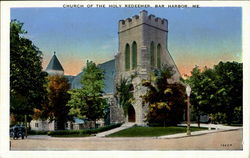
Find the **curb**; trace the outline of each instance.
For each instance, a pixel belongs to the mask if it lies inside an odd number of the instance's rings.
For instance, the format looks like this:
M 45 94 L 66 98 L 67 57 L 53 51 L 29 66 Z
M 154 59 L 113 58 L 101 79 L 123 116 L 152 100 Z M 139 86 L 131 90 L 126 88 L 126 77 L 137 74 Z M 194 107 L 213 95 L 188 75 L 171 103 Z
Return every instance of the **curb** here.
M 189 136 L 185 133 L 181 133 L 172 135 L 168 135 L 156 137 L 158 139 L 169 139 L 180 138 L 189 137 L 202 135 L 214 133 L 221 132 L 232 131 L 241 129 L 243 128 L 236 128 L 238 129 L 234 128 L 236 129 L 227 129 L 211 130 L 207 130 L 201 131 L 191 132 L 191 135 Z

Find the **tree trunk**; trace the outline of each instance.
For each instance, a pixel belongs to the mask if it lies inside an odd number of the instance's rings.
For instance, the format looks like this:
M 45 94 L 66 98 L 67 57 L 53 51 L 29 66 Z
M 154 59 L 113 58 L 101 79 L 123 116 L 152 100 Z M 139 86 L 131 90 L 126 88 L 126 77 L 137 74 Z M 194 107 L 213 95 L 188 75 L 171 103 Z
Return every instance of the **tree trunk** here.
M 198 114 L 198 128 L 200 128 L 200 114 Z
M 57 123 L 58 130 L 64 130 L 65 128 L 64 124 L 65 122 L 61 120 L 58 120 Z
M 25 135 L 27 139 L 27 115 L 25 115 Z

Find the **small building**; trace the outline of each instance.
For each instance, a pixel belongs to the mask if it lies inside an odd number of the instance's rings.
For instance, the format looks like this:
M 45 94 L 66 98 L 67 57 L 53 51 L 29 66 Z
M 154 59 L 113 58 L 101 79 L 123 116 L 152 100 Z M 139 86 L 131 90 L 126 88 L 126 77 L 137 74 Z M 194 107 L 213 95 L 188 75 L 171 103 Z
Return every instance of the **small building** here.
M 38 119 L 40 120 L 32 120 L 30 123 L 31 130 L 40 131 L 54 131 L 56 129 L 56 125 L 55 121 L 49 122 L 49 120 L 42 120 Z

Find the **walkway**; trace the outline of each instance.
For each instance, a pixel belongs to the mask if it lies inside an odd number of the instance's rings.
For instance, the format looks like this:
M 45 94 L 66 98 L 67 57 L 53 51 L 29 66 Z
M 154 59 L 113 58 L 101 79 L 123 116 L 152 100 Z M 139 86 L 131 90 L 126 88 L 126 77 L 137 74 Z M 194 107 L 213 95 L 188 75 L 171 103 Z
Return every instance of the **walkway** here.
M 206 124 L 202 123 L 201 122 L 200 127 L 213 128 L 219 130 L 228 130 L 239 129 L 243 127 L 231 126 L 227 126 L 220 124 Z M 198 127 L 198 124 L 196 123 L 194 124 L 190 124 L 191 127 Z M 178 124 L 178 126 L 187 126 L 187 124 Z
M 238 130 L 243 128 L 241 127 L 231 126 L 227 126 L 219 124 L 200 124 L 200 127 L 204 127 L 209 129 L 208 130 L 204 130 L 200 131 L 191 132 L 191 136 L 203 135 L 206 134 L 220 132 L 227 131 Z M 185 133 L 177 133 L 179 134 L 168 135 L 156 137 L 159 138 L 180 138 L 189 136 Z M 190 124 L 191 127 L 198 127 L 198 124 Z M 178 124 L 178 126 L 188 126 L 185 124 Z
M 121 126 L 117 128 L 112 129 L 107 131 L 96 134 L 96 137 L 104 137 L 113 133 L 115 133 L 122 130 L 129 128 L 135 125 L 135 123 L 126 123 Z

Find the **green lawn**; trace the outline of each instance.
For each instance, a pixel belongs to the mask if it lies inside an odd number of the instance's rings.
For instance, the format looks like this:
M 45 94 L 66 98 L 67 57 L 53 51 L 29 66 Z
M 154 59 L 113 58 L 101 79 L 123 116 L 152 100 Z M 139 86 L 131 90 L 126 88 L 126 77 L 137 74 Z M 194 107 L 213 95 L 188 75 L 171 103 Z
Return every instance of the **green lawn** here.
M 108 137 L 147 137 L 158 136 L 174 134 L 181 133 L 185 133 L 186 131 L 186 127 L 179 127 L 175 126 L 167 127 L 143 127 L 135 126 L 112 134 L 107 136 Z M 206 130 L 208 128 L 205 128 L 191 127 L 191 132 L 194 131 Z

